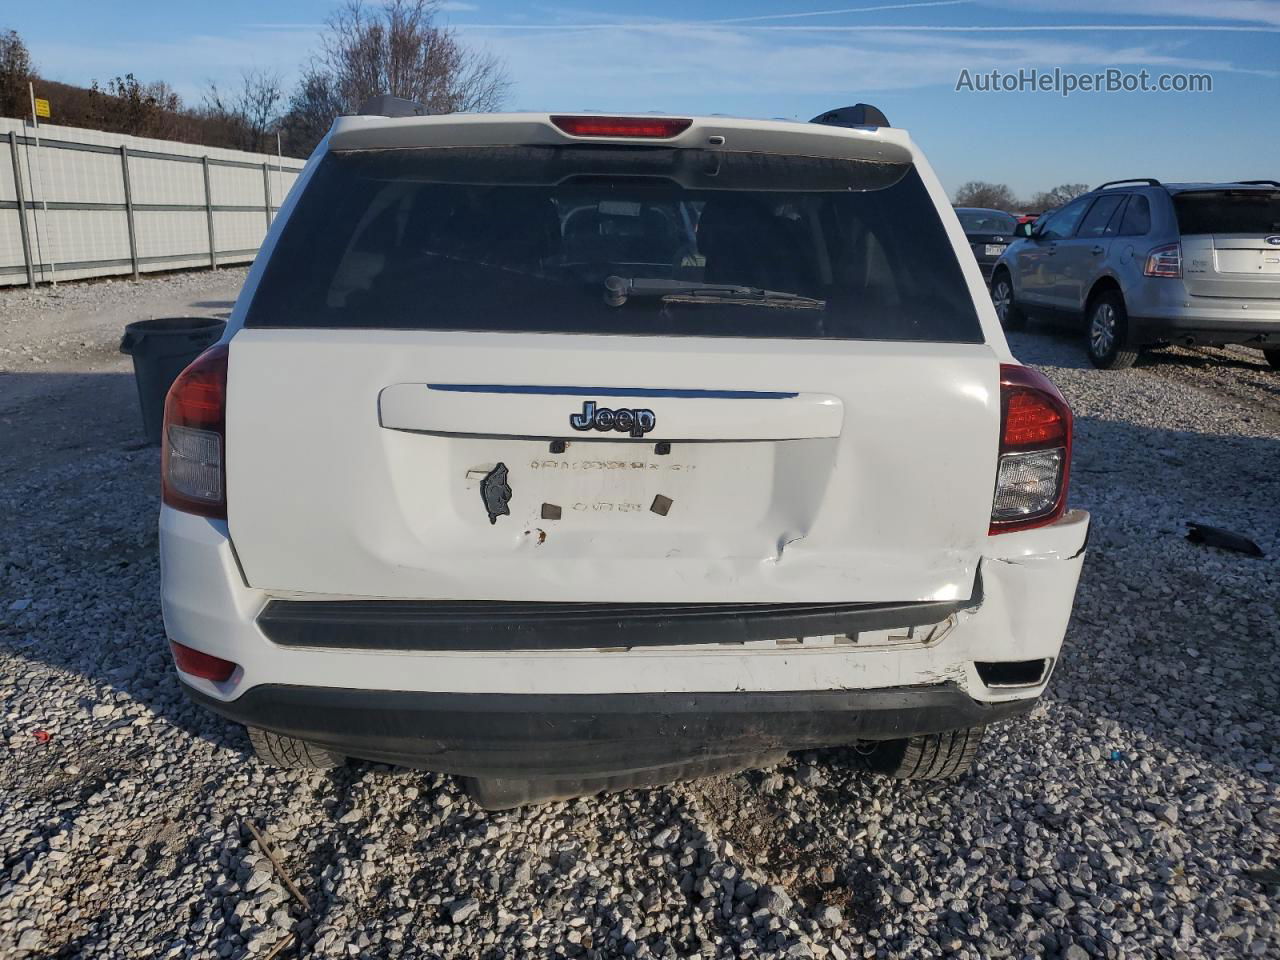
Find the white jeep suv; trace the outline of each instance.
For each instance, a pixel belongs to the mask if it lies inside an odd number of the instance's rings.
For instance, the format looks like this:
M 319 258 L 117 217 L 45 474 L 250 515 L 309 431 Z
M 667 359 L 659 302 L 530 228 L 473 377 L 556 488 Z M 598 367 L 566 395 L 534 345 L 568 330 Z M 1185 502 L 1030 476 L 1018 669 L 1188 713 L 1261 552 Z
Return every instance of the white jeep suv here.
M 195 701 L 247 726 L 259 756 L 281 764 L 330 765 L 352 756 L 462 775 L 477 803 L 494 808 L 769 764 L 790 750 L 857 743 L 870 768 L 903 777 L 952 776 L 968 768 L 985 725 L 1026 712 L 1045 688 L 1062 643 L 1082 562 L 1089 516 L 1066 509 L 1072 414 L 1053 384 L 1012 357 L 962 230 L 933 172 L 908 136 L 859 104 L 806 123 L 731 119 L 528 114 L 339 118 L 272 226 L 222 339 L 178 377 L 166 401 L 161 530 L 163 615 L 182 683 Z

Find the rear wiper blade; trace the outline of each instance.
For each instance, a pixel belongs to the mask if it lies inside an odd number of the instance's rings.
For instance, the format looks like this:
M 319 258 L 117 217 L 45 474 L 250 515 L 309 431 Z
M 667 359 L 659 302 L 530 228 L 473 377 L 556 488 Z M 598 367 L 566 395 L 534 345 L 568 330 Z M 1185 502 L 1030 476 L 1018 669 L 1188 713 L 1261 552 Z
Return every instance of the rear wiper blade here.
M 608 276 L 605 281 L 605 292 L 604 297 L 606 304 L 617 307 L 626 303 L 629 298 L 661 298 L 669 296 L 680 296 L 711 301 L 742 300 L 757 302 L 776 302 L 797 305 L 824 306 L 826 301 L 794 293 L 734 284 L 695 282 L 653 278 L 625 278 L 617 276 Z

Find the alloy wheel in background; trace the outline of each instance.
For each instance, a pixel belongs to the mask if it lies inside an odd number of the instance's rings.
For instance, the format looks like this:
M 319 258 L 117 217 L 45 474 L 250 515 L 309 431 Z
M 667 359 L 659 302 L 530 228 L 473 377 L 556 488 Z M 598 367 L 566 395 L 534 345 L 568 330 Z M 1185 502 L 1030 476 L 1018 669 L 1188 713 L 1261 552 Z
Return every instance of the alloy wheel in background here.
M 1127 313 L 1119 292 L 1109 291 L 1102 294 L 1092 302 L 1088 312 L 1087 349 L 1090 361 L 1099 369 L 1123 369 L 1132 366 L 1139 352 L 1128 343 L 1128 328 Z
M 1016 330 L 1025 327 L 1025 318 L 1014 302 L 1011 283 L 1006 275 L 1002 274 L 997 276 L 992 285 L 991 291 L 992 301 L 998 318 L 1003 328 L 1007 330 Z

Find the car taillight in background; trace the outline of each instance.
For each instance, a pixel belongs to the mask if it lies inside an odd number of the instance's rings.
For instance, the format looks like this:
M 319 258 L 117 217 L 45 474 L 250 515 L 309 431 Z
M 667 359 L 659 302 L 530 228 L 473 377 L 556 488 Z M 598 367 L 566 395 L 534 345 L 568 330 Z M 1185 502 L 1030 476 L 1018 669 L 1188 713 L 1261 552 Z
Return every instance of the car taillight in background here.
M 226 519 L 225 472 L 225 408 L 228 352 L 226 345 L 217 345 L 203 353 L 176 378 L 166 397 L 162 435 L 162 499 L 165 504 L 181 511 Z
M 997 476 L 989 533 L 995 534 L 1045 525 L 1057 520 L 1065 509 L 1069 477 L 1072 431 L 1072 414 L 1064 398 L 1051 381 L 1036 370 L 1016 364 L 1002 364 L 1000 369 L 1001 431 Z
M 1176 242 L 1154 248 L 1149 252 L 1144 269 L 1144 275 L 1150 277 L 1178 278 L 1182 276 L 1182 264 L 1180 243 Z
M 691 126 L 692 119 L 633 117 L 579 116 L 551 116 L 551 121 L 557 128 L 573 136 L 586 137 L 617 137 L 663 139 L 675 137 Z

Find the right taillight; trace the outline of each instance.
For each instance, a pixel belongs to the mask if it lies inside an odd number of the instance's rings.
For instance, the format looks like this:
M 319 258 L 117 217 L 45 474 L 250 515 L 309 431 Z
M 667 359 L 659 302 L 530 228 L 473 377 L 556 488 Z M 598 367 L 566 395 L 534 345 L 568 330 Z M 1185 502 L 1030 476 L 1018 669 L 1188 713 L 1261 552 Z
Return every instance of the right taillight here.
M 1015 364 L 1002 364 L 1000 369 L 1001 413 L 1001 433 L 997 473 L 989 532 L 995 534 L 1045 525 L 1054 522 L 1065 510 L 1069 477 L 1072 434 L 1072 414 L 1064 398 L 1049 379 L 1034 369 Z
M 226 345 L 218 345 L 203 353 L 184 370 L 173 383 L 166 398 L 162 436 L 162 499 L 165 504 L 181 511 L 226 519 L 225 468 L 225 409 L 228 351 Z
M 1182 276 L 1182 268 L 1180 243 L 1176 242 L 1154 248 L 1149 252 L 1144 268 L 1144 275 L 1150 277 L 1178 278 Z

